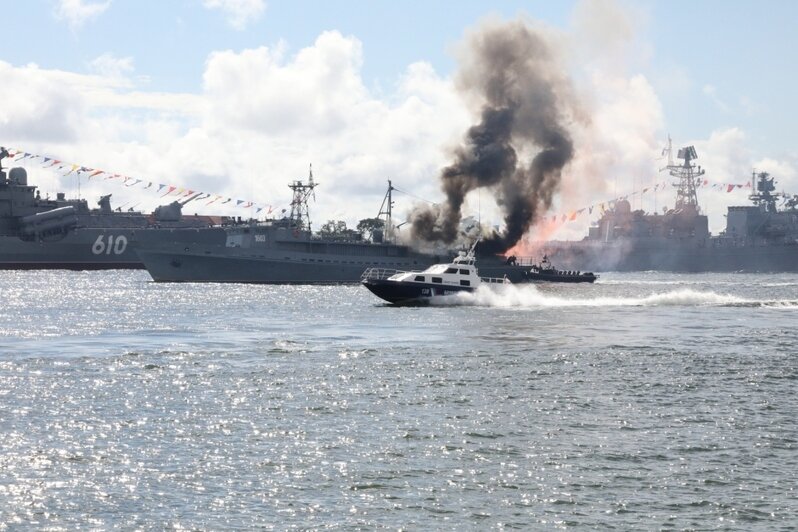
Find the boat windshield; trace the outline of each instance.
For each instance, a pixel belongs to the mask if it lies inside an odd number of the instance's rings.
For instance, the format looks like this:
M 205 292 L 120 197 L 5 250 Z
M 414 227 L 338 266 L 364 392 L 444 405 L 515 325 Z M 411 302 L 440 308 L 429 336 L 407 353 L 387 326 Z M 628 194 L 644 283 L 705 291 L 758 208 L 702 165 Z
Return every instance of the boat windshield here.
M 438 274 L 443 273 L 449 268 L 449 264 L 435 264 L 426 269 L 423 273 Z

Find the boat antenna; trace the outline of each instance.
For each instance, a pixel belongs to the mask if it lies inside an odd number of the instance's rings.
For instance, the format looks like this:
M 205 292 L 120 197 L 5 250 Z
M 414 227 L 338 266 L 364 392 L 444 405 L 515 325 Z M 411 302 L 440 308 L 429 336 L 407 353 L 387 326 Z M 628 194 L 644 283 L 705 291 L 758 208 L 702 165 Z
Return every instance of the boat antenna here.
M 386 194 L 383 199 L 378 216 L 379 219 L 383 214 L 386 216 L 385 223 L 385 233 L 386 241 L 394 241 L 394 235 L 392 223 L 392 205 L 393 207 L 392 191 L 396 189 L 392 186 L 392 181 L 388 179 L 388 188 Z

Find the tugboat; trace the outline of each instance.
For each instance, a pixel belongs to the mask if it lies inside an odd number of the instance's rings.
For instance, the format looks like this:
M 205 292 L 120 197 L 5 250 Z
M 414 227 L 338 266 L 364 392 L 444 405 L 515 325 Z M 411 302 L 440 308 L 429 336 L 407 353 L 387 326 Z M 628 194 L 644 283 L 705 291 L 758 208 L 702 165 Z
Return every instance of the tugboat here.
M 461 252 L 449 263 L 435 264 L 422 271 L 401 271 L 379 268 L 369 268 L 361 276 L 361 283 L 377 296 L 391 303 L 399 305 L 410 305 L 427 304 L 435 297 L 451 296 L 463 292 L 474 292 L 481 284 L 498 285 L 511 284 L 507 278 L 480 278 L 475 263 L 475 243 L 467 253 Z
M 592 283 L 596 280 L 598 276 L 591 272 L 570 271 L 558 270 L 554 268 L 549 260 L 547 255 L 544 255 L 542 261 L 538 264 L 531 266 L 530 270 L 524 272 L 523 276 L 525 282 L 555 282 L 578 283 L 585 282 Z

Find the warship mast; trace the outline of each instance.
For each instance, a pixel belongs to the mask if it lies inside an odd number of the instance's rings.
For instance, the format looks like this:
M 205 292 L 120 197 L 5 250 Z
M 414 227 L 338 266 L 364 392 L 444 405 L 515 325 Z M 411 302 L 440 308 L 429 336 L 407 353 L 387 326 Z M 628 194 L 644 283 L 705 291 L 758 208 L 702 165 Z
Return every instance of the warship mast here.
M 755 180 L 755 188 L 756 192 L 752 192 L 749 198 L 753 203 L 761 208 L 766 212 L 770 213 L 774 213 L 778 212 L 776 201 L 784 194 L 776 193 L 771 193 L 775 191 L 775 182 L 768 172 L 759 172 L 753 171 L 752 184 Z
M 293 193 L 291 204 L 290 220 L 292 225 L 299 229 L 304 228 L 306 222 L 307 230 L 311 232 L 311 223 L 308 204 L 309 198 L 312 194 L 315 201 L 315 194 L 314 190 L 317 185 L 314 181 L 312 171 L 312 164 L 309 170 L 309 177 L 307 185 L 298 179 L 287 186 L 292 189 Z
M 392 196 L 392 191 L 396 189 L 392 185 L 392 181 L 388 179 L 388 188 L 379 212 L 378 218 L 384 214 L 386 216 L 385 221 L 385 240 L 389 242 L 393 242 L 392 210 L 393 203 Z
M 697 198 L 696 190 L 698 178 L 706 172 L 699 166 L 697 167 L 691 162 L 698 158 L 697 153 L 693 145 L 679 149 L 677 157 L 685 162 L 681 165 L 673 164 L 670 159 L 670 152 L 669 155 L 669 163 L 667 167 L 671 176 L 675 177 L 679 179 L 678 183 L 672 184 L 677 187 L 677 195 L 676 199 L 675 210 L 689 213 L 698 214 L 700 211 Z

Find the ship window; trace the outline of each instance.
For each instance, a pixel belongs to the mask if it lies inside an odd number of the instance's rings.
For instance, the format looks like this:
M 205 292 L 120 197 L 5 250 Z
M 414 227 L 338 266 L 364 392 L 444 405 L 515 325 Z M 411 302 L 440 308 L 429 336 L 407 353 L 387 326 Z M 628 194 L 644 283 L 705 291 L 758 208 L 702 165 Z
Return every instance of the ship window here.
M 425 276 L 421 275 L 417 275 L 419 276 L 415 276 L 415 281 L 422 282 L 426 281 L 425 280 Z
M 450 274 L 454 274 L 458 273 L 458 269 L 456 268 L 448 268 L 445 272 L 445 273 Z
M 438 277 L 432 277 L 431 280 L 434 283 L 442 283 L 442 278 Z
M 460 274 L 464 275 L 468 275 L 469 274 L 469 270 L 465 269 L 461 269 L 459 270 Z
M 463 286 L 470 286 L 470 281 L 468 280 L 460 280 L 460 285 Z

